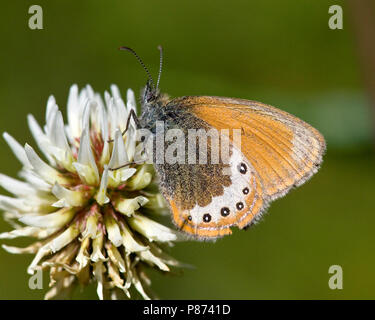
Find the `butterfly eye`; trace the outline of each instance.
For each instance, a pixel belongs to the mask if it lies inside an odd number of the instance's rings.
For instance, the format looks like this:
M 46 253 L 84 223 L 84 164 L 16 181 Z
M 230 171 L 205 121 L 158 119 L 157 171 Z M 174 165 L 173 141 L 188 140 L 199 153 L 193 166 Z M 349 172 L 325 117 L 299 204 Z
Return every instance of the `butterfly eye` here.
M 147 94 L 146 99 L 147 102 L 151 102 L 157 99 L 156 98 L 156 97 L 153 91 L 149 91 Z
M 211 215 L 209 214 L 204 214 L 203 217 L 203 221 L 206 222 L 210 222 L 211 220 Z
M 239 210 L 241 210 L 245 207 L 244 206 L 243 202 L 239 202 L 236 204 L 236 208 Z
M 245 163 L 242 163 L 238 165 L 238 169 L 241 174 L 246 174 L 247 171 L 247 167 Z
M 189 222 L 190 221 L 192 221 L 192 216 L 190 214 L 188 217 Z
M 225 207 L 221 208 L 221 215 L 224 217 L 228 216 L 230 213 L 230 211 L 228 207 Z
M 249 192 L 249 188 L 246 187 L 242 190 L 243 194 L 247 195 Z

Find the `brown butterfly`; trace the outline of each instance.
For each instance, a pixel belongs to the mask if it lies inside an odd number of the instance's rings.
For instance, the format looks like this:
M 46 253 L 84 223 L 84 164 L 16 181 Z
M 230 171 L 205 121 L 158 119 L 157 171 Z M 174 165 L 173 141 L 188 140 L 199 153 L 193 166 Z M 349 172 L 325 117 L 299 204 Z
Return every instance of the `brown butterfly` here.
M 139 128 L 149 129 L 154 134 L 157 121 L 163 121 L 166 130 L 178 128 L 185 133 L 192 129 L 216 130 L 241 128 L 241 146 L 234 140 L 232 135 L 228 134 L 230 154 L 228 162 L 200 164 L 180 163 L 155 163 L 155 168 L 160 180 L 160 188 L 170 207 L 175 225 L 182 231 L 199 239 L 217 238 L 231 233 L 231 227 L 236 226 L 242 229 L 259 220 L 270 202 L 285 195 L 289 190 L 306 182 L 319 168 L 325 148 L 325 141 L 322 135 L 312 126 L 288 113 L 260 102 L 234 98 L 226 98 L 210 96 L 188 96 L 172 99 L 158 91 L 162 62 L 162 51 L 160 46 L 160 69 L 156 87 L 148 70 L 135 51 L 127 47 L 120 48 L 132 52 L 147 72 L 149 79 L 142 95 L 142 114 L 139 120 L 133 111 L 127 120 L 127 127 L 132 116 Z M 229 173 L 224 169 L 230 169 Z

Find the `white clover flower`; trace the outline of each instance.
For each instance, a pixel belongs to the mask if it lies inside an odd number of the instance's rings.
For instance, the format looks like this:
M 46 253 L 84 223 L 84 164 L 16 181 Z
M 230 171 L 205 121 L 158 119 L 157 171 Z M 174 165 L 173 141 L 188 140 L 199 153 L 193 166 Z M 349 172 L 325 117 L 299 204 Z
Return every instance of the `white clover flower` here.
M 11 253 L 30 253 L 36 255 L 28 268 L 28 273 L 33 274 L 37 269 L 50 270 L 50 289 L 45 298 L 58 298 L 70 292 L 74 284 L 86 285 L 91 281 L 97 281 L 97 293 L 100 299 L 107 298 L 131 297 L 129 290 L 132 286 L 147 300 L 150 296 L 147 292 L 150 282 L 144 271 L 146 265 L 168 272 L 171 266 L 179 266 L 178 262 L 162 251 L 161 244 L 171 245 L 178 237 L 177 233 L 153 219 L 164 211 L 164 202 L 153 184 L 154 170 L 150 164 L 127 166 L 115 171 L 108 170 L 131 162 L 143 148 L 136 140 L 136 128 L 132 122 L 126 134 L 122 136 L 130 110 L 136 108 L 134 93 L 128 89 L 126 106 L 116 86 L 111 86 L 111 95 L 105 91 L 104 100 L 88 86 L 79 92 L 77 85 L 72 85 L 67 106 L 68 125 L 64 125 L 63 117 L 52 95 L 48 100 L 46 114 L 46 124 L 42 129 L 32 115 L 28 115 L 28 124 L 35 140 L 45 159 L 44 161 L 28 143 L 23 147 L 6 132 L 2 135 L 23 167 L 19 174 L 23 181 L 0 174 L 0 185 L 15 197 L 0 195 L 0 207 L 4 212 L 4 217 L 16 229 L 0 234 L 0 239 L 11 239 L 19 237 L 32 237 L 38 240 L 24 249 L 3 244 L 4 249 Z M 114 138 L 113 143 L 107 141 Z

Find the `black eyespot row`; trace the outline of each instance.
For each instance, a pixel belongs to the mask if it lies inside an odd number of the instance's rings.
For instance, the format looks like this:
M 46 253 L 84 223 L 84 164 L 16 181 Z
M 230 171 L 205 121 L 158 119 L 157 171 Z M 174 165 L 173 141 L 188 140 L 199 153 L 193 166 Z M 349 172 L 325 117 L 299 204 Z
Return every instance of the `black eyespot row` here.
M 236 208 L 239 210 L 241 210 L 245 207 L 244 206 L 243 202 L 239 202 L 236 204 Z
M 221 208 L 221 215 L 224 217 L 228 216 L 230 213 L 230 209 L 228 207 L 225 207 Z
M 192 216 L 190 214 L 188 217 L 189 222 L 190 221 L 192 221 Z
M 249 189 L 250 188 L 246 187 L 242 190 L 243 194 L 247 195 L 249 193 Z
M 241 163 L 238 165 L 238 169 L 241 174 L 246 174 L 247 170 L 247 167 L 245 163 Z
M 206 214 L 203 215 L 203 221 L 206 222 L 210 222 L 211 220 L 211 215 L 206 213 Z

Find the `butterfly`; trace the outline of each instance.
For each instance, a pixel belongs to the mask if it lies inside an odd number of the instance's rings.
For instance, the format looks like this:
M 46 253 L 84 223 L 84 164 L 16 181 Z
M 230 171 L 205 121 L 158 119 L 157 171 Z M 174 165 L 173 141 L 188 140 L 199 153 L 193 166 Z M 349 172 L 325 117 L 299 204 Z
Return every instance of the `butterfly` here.
M 310 125 L 294 116 L 264 103 L 241 99 L 210 96 L 188 96 L 172 99 L 158 90 L 162 65 L 162 50 L 160 46 L 160 67 L 156 87 L 146 66 L 133 49 L 124 46 L 119 49 L 130 51 L 138 60 L 148 74 L 148 81 L 141 98 L 142 113 L 139 119 L 134 111 L 129 115 L 125 131 L 128 127 L 130 119 L 133 118 L 138 128 L 149 129 L 154 134 L 156 123 L 162 121 L 165 125 L 166 130 L 179 128 L 185 133 L 192 129 L 215 130 L 240 128 L 241 136 L 241 146 L 234 140 L 233 135 L 228 135 L 230 154 L 228 162 L 200 164 L 196 163 L 154 163 L 159 180 L 160 189 L 169 205 L 174 223 L 179 230 L 198 239 L 214 239 L 232 233 L 231 227 L 243 229 L 257 222 L 272 201 L 285 195 L 293 188 L 299 186 L 308 180 L 319 169 L 326 146 L 322 134 Z

